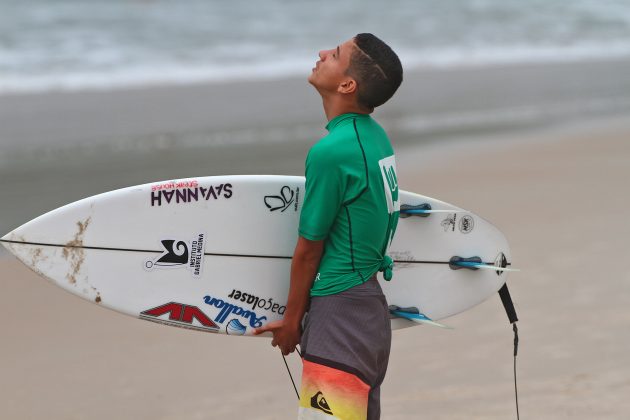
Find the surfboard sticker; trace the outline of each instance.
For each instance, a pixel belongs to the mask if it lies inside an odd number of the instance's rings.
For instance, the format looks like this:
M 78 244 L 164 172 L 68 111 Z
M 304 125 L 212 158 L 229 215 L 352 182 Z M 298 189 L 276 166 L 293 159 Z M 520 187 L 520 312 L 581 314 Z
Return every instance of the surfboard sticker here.
M 184 180 L 179 182 L 162 183 L 151 186 L 150 195 L 150 203 L 151 207 L 158 207 L 183 204 L 190 204 L 198 202 L 207 202 L 233 198 L 233 185 L 230 183 L 221 183 L 201 184 L 202 181 L 192 180 L 188 181 Z
M 278 194 L 265 195 L 264 199 L 264 203 L 270 212 L 285 212 L 288 208 L 292 208 L 296 212 L 298 211 L 300 194 L 300 187 L 291 187 L 287 185 L 283 185 Z
M 189 240 L 173 239 L 164 239 L 160 241 L 163 250 L 162 254 L 155 258 L 144 261 L 143 266 L 145 270 L 150 271 L 157 269 L 179 269 L 184 268 L 189 270 L 194 278 L 200 278 L 202 275 L 205 240 L 206 235 L 203 233 L 199 233 Z
M 226 334 L 231 335 L 244 335 L 246 331 L 246 326 L 241 323 L 237 318 L 234 318 L 230 320 L 226 326 Z
M 146 310 L 140 313 L 139 317 L 144 320 L 172 326 L 195 330 L 210 332 L 214 333 L 219 332 L 220 327 L 213 321 L 200 309 L 196 306 L 187 305 L 176 302 L 171 302 Z

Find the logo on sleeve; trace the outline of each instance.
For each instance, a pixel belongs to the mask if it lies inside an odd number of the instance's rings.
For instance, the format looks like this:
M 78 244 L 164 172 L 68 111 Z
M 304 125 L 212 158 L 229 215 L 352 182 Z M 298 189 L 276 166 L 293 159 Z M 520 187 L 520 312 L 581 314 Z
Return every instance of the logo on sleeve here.
M 400 210 L 399 191 L 396 170 L 395 158 L 393 155 L 380 160 L 379 163 L 383 180 L 383 184 L 389 213 L 391 214 Z

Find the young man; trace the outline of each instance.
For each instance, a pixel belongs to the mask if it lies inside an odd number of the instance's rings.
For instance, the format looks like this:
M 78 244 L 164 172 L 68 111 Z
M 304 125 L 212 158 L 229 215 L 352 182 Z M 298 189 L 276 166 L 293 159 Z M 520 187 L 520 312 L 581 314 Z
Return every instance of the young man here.
M 385 255 L 397 225 L 399 209 L 394 153 L 386 133 L 370 116 L 375 107 L 382 105 L 394 94 L 402 81 L 402 66 L 396 54 L 384 43 L 372 34 L 359 34 L 335 48 L 318 53 L 320 58 L 308 79 L 322 97 L 329 134 L 312 147 L 306 160 L 306 183 L 297 244 L 292 261 L 289 296 L 283 320 L 270 323 L 257 330 L 257 335 L 270 330 L 273 334 L 272 345 L 280 348 L 283 354 L 289 354 L 301 343 L 303 366 L 300 408 L 300 418 L 376 419 L 380 418 L 380 387 L 387 367 L 391 340 L 390 320 L 386 300 L 376 279 L 376 273 L 383 270 L 386 280 L 391 278 L 392 261 Z M 307 309 L 308 313 L 302 333 L 302 321 Z

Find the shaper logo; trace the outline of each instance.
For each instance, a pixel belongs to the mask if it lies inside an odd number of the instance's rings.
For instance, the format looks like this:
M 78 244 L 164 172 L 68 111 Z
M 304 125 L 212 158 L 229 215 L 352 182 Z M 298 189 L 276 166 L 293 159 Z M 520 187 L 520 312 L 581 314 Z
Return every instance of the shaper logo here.
M 164 251 L 157 259 L 145 261 L 144 268 L 149 271 L 156 269 L 168 269 L 185 267 L 189 269 L 194 277 L 200 277 L 202 272 L 205 234 L 199 233 L 195 238 L 187 242 L 182 240 L 174 239 L 165 239 L 160 241 Z
M 175 240 L 162 240 L 161 242 L 166 251 L 159 259 L 155 261 L 152 265 L 163 266 L 173 266 L 185 264 L 188 262 L 188 247 L 186 243 L 182 241 L 177 241 L 177 252 L 174 249 Z
M 451 215 L 449 215 L 441 222 L 441 226 L 444 228 L 444 232 L 446 232 L 450 230 L 454 232 L 457 218 L 457 214 L 455 213 Z
M 297 211 L 299 203 L 299 194 L 300 190 L 299 187 L 296 187 L 295 191 L 288 186 L 283 186 L 280 191 L 280 195 L 269 195 L 264 197 L 264 202 L 267 208 L 272 212 L 278 210 L 283 212 L 293 204 L 294 210 Z

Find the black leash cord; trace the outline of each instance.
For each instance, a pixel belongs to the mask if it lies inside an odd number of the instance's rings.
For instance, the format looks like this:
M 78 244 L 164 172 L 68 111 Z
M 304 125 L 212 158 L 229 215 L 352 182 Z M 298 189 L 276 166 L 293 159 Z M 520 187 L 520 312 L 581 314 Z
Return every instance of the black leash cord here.
M 298 391 L 295 382 L 293 378 L 284 354 L 282 354 L 282 350 L 281 352 L 285 366 L 289 375 L 291 381 L 295 391 L 295 392 L 299 402 L 300 399 L 299 393 Z
M 516 408 L 517 420 L 520 420 L 519 412 L 518 399 L 517 379 L 516 372 L 516 358 L 518 351 L 518 345 L 519 341 L 518 334 L 518 329 L 516 323 L 518 319 L 515 308 L 508 289 L 507 284 L 504 284 L 498 292 L 510 323 L 513 327 L 514 335 L 514 382 L 515 390 Z
M 517 420 L 520 420 L 519 411 L 518 396 L 517 379 L 516 362 L 516 358 L 518 351 L 519 338 L 518 335 L 518 329 L 516 323 L 513 323 L 514 339 L 514 378 L 515 396 L 516 406 Z
M 295 382 L 293 378 L 284 354 L 281 352 L 285 366 L 289 375 L 291 381 L 298 399 L 298 402 L 300 399 L 299 393 L 298 391 Z M 300 349 L 296 347 L 296 351 L 300 357 L 302 359 L 302 355 Z

